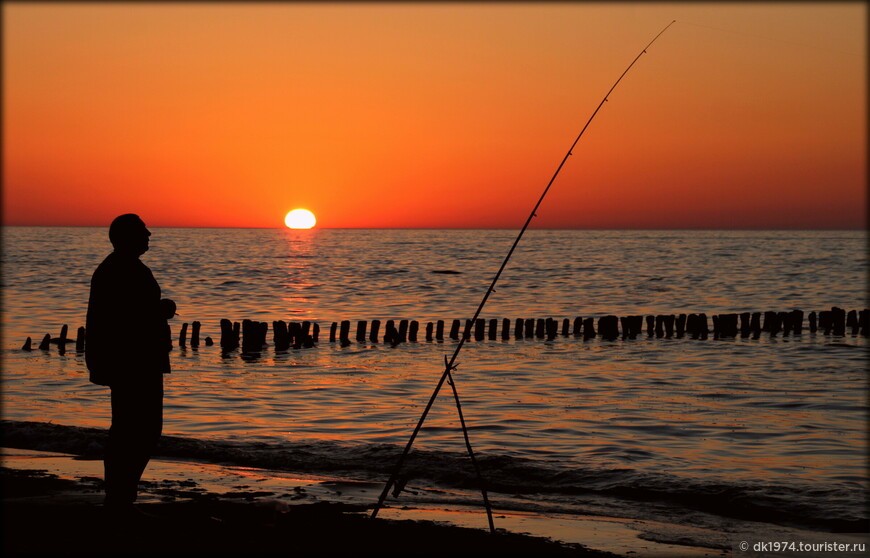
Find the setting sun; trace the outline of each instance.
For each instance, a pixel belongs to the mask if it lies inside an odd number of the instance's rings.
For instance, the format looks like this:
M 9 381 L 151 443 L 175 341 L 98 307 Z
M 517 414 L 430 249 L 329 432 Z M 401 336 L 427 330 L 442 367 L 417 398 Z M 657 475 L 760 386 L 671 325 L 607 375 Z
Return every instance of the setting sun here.
M 316 223 L 316 217 L 311 211 L 304 209 L 295 209 L 286 214 L 284 222 L 286 226 L 292 229 L 311 229 Z

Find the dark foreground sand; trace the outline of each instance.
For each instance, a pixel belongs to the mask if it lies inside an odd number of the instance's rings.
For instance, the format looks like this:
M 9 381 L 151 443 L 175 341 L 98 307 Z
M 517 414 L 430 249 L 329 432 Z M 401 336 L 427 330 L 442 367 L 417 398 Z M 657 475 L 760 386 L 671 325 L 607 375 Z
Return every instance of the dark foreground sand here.
M 447 526 L 426 521 L 369 519 L 362 508 L 334 503 L 301 504 L 290 506 L 274 506 L 267 501 L 237 502 L 206 494 L 194 501 L 143 504 L 136 506 L 151 517 L 110 517 L 100 505 L 100 495 L 87 485 L 36 471 L 0 468 L 2 483 L 2 549 L 0 553 L 4 558 L 22 556 L 108 556 L 249 557 L 272 556 L 302 557 L 309 556 L 447 556 L 610 557 L 614 555 L 518 534 L 498 533 L 494 535 L 482 530 Z

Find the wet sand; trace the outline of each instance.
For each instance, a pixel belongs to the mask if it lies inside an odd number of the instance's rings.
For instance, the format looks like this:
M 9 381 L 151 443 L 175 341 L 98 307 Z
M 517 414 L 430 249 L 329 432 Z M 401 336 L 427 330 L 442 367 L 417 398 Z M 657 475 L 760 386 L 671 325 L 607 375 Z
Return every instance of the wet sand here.
M 137 508 L 152 517 L 108 518 L 102 507 L 102 461 L 67 454 L 3 448 L 2 556 L 519 556 L 709 556 L 723 556 L 722 550 L 656 543 L 639 539 L 635 522 L 608 517 L 577 517 L 569 519 L 496 511 L 497 535 L 488 533 L 485 512 L 476 506 L 458 506 L 447 509 L 418 505 L 384 508 L 375 522 L 368 517 L 379 486 L 361 482 L 199 462 L 155 459 L 148 465 Z

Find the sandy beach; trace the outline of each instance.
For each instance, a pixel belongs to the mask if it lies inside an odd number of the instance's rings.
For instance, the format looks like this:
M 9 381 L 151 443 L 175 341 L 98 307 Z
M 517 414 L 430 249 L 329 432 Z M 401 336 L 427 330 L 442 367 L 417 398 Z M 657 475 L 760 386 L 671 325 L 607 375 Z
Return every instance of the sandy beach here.
M 369 483 L 291 474 L 269 470 L 166 459 L 153 459 L 143 481 L 138 507 L 145 515 L 131 519 L 106 517 L 102 507 L 102 461 L 61 453 L 3 448 L 3 556 L 270 556 L 274 555 L 327 556 L 724 556 L 724 551 L 659 543 L 638 538 L 644 528 L 635 522 L 605 517 L 558 518 L 496 511 L 497 535 L 488 534 L 484 510 L 468 506 L 444 509 L 413 505 L 384 509 L 374 522 L 368 516 L 377 488 Z

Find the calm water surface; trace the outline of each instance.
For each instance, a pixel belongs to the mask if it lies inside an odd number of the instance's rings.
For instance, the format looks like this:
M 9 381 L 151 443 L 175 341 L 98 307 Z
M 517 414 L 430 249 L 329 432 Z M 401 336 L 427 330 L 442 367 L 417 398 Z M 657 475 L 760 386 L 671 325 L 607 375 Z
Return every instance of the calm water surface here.
M 815 516 L 851 521 L 865 519 L 868 339 L 854 336 L 834 337 L 805 332 L 800 336 L 753 339 L 705 340 L 644 338 L 610 341 L 571 338 L 470 342 L 462 352 L 456 378 L 473 442 L 504 492 L 630 492 L 660 498 L 689 492 L 699 497 L 743 498 L 788 509 L 809 525 Z M 317 321 L 325 334 L 332 321 L 386 319 L 448 320 L 469 318 L 513 238 L 514 231 L 486 231 L 153 229 L 152 248 L 143 258 L 180 311 L 172 326 L 177 335 L 181 322 L 202 321 L 202 334 L 219 338 L 219 318 Z M 530 231 L 484 311 L 483 318 L 566 318 L 655 313 L 811 310 L 867 308 L 866 232 L 580 231 Z M 209 347 L 172 350 L 173 374 L 167 378 L 166 433 L 203 440 L 227 440 L 276 448 L 323 446 L 344 460 L 405 443 L 439 377 L 444 355 L 452 352 L 453 342 L 404 344 L 397 347 L 355 343 L 345 348 L 322 341 L 314 350 L 265 351 L 251 358 Z M 53 228 L 5 228 L 3 240 L 3 418 L 105 428 L 109 421 L 105 388 L 89 384 L 81 355 L 19 350 L 24 339 L 83 325 L 90 274 L 109 250 L 105 229 Z M 465 449 L 449 391 L 438 400 L 415 447 L 430 457 L 420 474 L 441 479 Z

